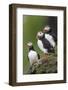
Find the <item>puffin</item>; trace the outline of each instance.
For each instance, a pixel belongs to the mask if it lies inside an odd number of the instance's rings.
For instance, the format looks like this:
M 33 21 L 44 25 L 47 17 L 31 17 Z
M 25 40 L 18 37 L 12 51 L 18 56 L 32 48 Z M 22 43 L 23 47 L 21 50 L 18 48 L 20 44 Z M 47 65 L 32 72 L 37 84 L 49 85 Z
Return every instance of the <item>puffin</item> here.
M 41 31 L 40 30 L 37 34 L 37 44 L 41 51 L 43 51 L 45 53 L 52 52 L 53 48 L 53 45 L 49 42 L 48 38 L 45 38 L 45 34 Z
M 31 68 L 33 64 L 36 63 L 38 64 L 39 62 L 40 56 L 35 50 L 33 46 L 32 42 L 28 42 L 30 43 L 27 43 L 27 45 L 29 49 L 28 53 L 28 57 L 30 64 Z
M 49 25 L 46 25 L 43 30 L 44 35 L 45 33 L 45 39 L 46 37 L 53 46 L 54 48 L 57 43 L 57 34 L 53 31 Z
M 40 50 L 45 54 L 45 57 L 48 61 L 48 56 L 49 52 L 54 52 L 54 50 L 53 45 L 49 42 L 48 38 L 49 37 L 45 38 L 45 34 L 41 31 L 40 30 L 37 34 L 37 44 Z

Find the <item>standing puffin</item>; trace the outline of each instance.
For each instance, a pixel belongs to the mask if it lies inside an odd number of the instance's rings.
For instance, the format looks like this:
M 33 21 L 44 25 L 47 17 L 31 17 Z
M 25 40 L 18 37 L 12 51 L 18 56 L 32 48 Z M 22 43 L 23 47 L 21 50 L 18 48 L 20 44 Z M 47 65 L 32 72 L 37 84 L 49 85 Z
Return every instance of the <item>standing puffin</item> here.
M 45 33 L 45 39 L 46 37 L 53 46 L 54 48 L 56 43 L 57 45 L 57 35 L 55 31 L 54 33 L 54 29 L 53 31 L 49 25 L 46 25 L 43 30 L 44 35 Z
M 45 39 L 45 34 L 41 31 L 37 33 L 37 44 L 40 49 L 45 55 L 46 59 L 48 59 L 48 53 L 50 52 L 54 52 L 53 46 L 52 45 L 46 37 Z
M 30 64 L 31 67 L 34 63 L 38 63 L 39 60 L 37 59 L 40 59 L 40 55 L 35 51 L 32 43 L 30 42 L 28 43 L 27 44 L 29 48 L 28 57 Z
M 45 39 L 45 36 L 43 32 L 41 31 L 37 33 L 37 42 L 38 46 L 42 52 L 43 51 L 45 53 L 52 52 L 53 50 L 53 46 L 49 41 L 46 37 Z

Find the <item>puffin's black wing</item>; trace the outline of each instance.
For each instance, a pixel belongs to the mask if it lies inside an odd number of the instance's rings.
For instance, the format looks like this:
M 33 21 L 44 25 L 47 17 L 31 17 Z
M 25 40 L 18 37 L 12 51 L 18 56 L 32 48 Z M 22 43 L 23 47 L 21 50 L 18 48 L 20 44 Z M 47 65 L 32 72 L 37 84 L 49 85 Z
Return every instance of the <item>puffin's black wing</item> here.
M 56 43 L 57 41 L 57 34 L 54 30 L 49 34 L 52 35 L 53 38 Z
M 52 48 L 52 46 L 49 41 L 45 38 L 42 39 L 43 46 L 46 50 L 47 47 L 47 49 Z
M 38 54 L 38 59 L 40 59 L 40 55 L 38 53 L 37 56 Z
M 49 41 L 45 38 L 42 39 L 43 47 L 49 51 L 47 52 L 54 52 L 54 50 L 52 46 Z

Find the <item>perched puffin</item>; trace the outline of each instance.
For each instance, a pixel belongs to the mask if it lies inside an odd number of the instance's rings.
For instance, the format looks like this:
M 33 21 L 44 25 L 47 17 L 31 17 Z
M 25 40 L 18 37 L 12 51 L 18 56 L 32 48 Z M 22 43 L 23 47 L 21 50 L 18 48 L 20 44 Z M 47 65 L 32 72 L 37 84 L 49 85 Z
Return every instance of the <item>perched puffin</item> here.
M 27 44 L 29 48 L 28 57 L 30 64 L 31 67 L 34 63 L 36 63 L 38 64 L 40 57 L 40 56 L 34 49 L 32 42 L 31 42 L 27 43 Z
M 46 37 L 45 39 L 45 34 L 41 31 L 37 33 L 37 44 L 40 49 L 46 56 L 45 56 L 47 60 L 48 58 L 48 53 L 50 52 L 54 52 L 54 49 L 52 45 Z
M 45 33 L 45 38 L 49 39 L 49 41 L 53 46 L 54 48 L 56 43 L 57 45 L 57 35 L 55 31 L 54 33 L 54 29 L 53 31 L 49 25 L 46 25 L 43 30 L 44 35 Z
M 45 53 L 52 52 L 53 48 L 53 45 L 49 42 L 48 38 L 45 38 L 45 36 L 43 32 L 41 31 L 37 33 L 37 42 L 38 46 L 41 50 L 42 51 Z

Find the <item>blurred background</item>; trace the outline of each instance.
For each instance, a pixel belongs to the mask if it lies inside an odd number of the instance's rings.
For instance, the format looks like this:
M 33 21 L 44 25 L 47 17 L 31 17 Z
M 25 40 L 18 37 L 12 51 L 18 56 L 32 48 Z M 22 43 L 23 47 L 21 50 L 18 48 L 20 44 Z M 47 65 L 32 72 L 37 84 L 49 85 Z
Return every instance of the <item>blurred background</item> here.
M 24 15 L 23 18 L 23 74 L 28 74 L 29 67 L 30 65 L 29 66 L 28 55 L 28 50 L 29 52 L 27 45 L 28 42 L 32 42 L 35 50 L 41 55 L 42 55 L 42 53 L 38 47 L 37 45 L 37 41 L 36 36 L 38 31 L 42 31 L 45 26 L 46 25 L 50 25 L 52 29 L 56 35 L 57 37 L 57 17 L 47 16 L 36 16 L 28 15 Z

